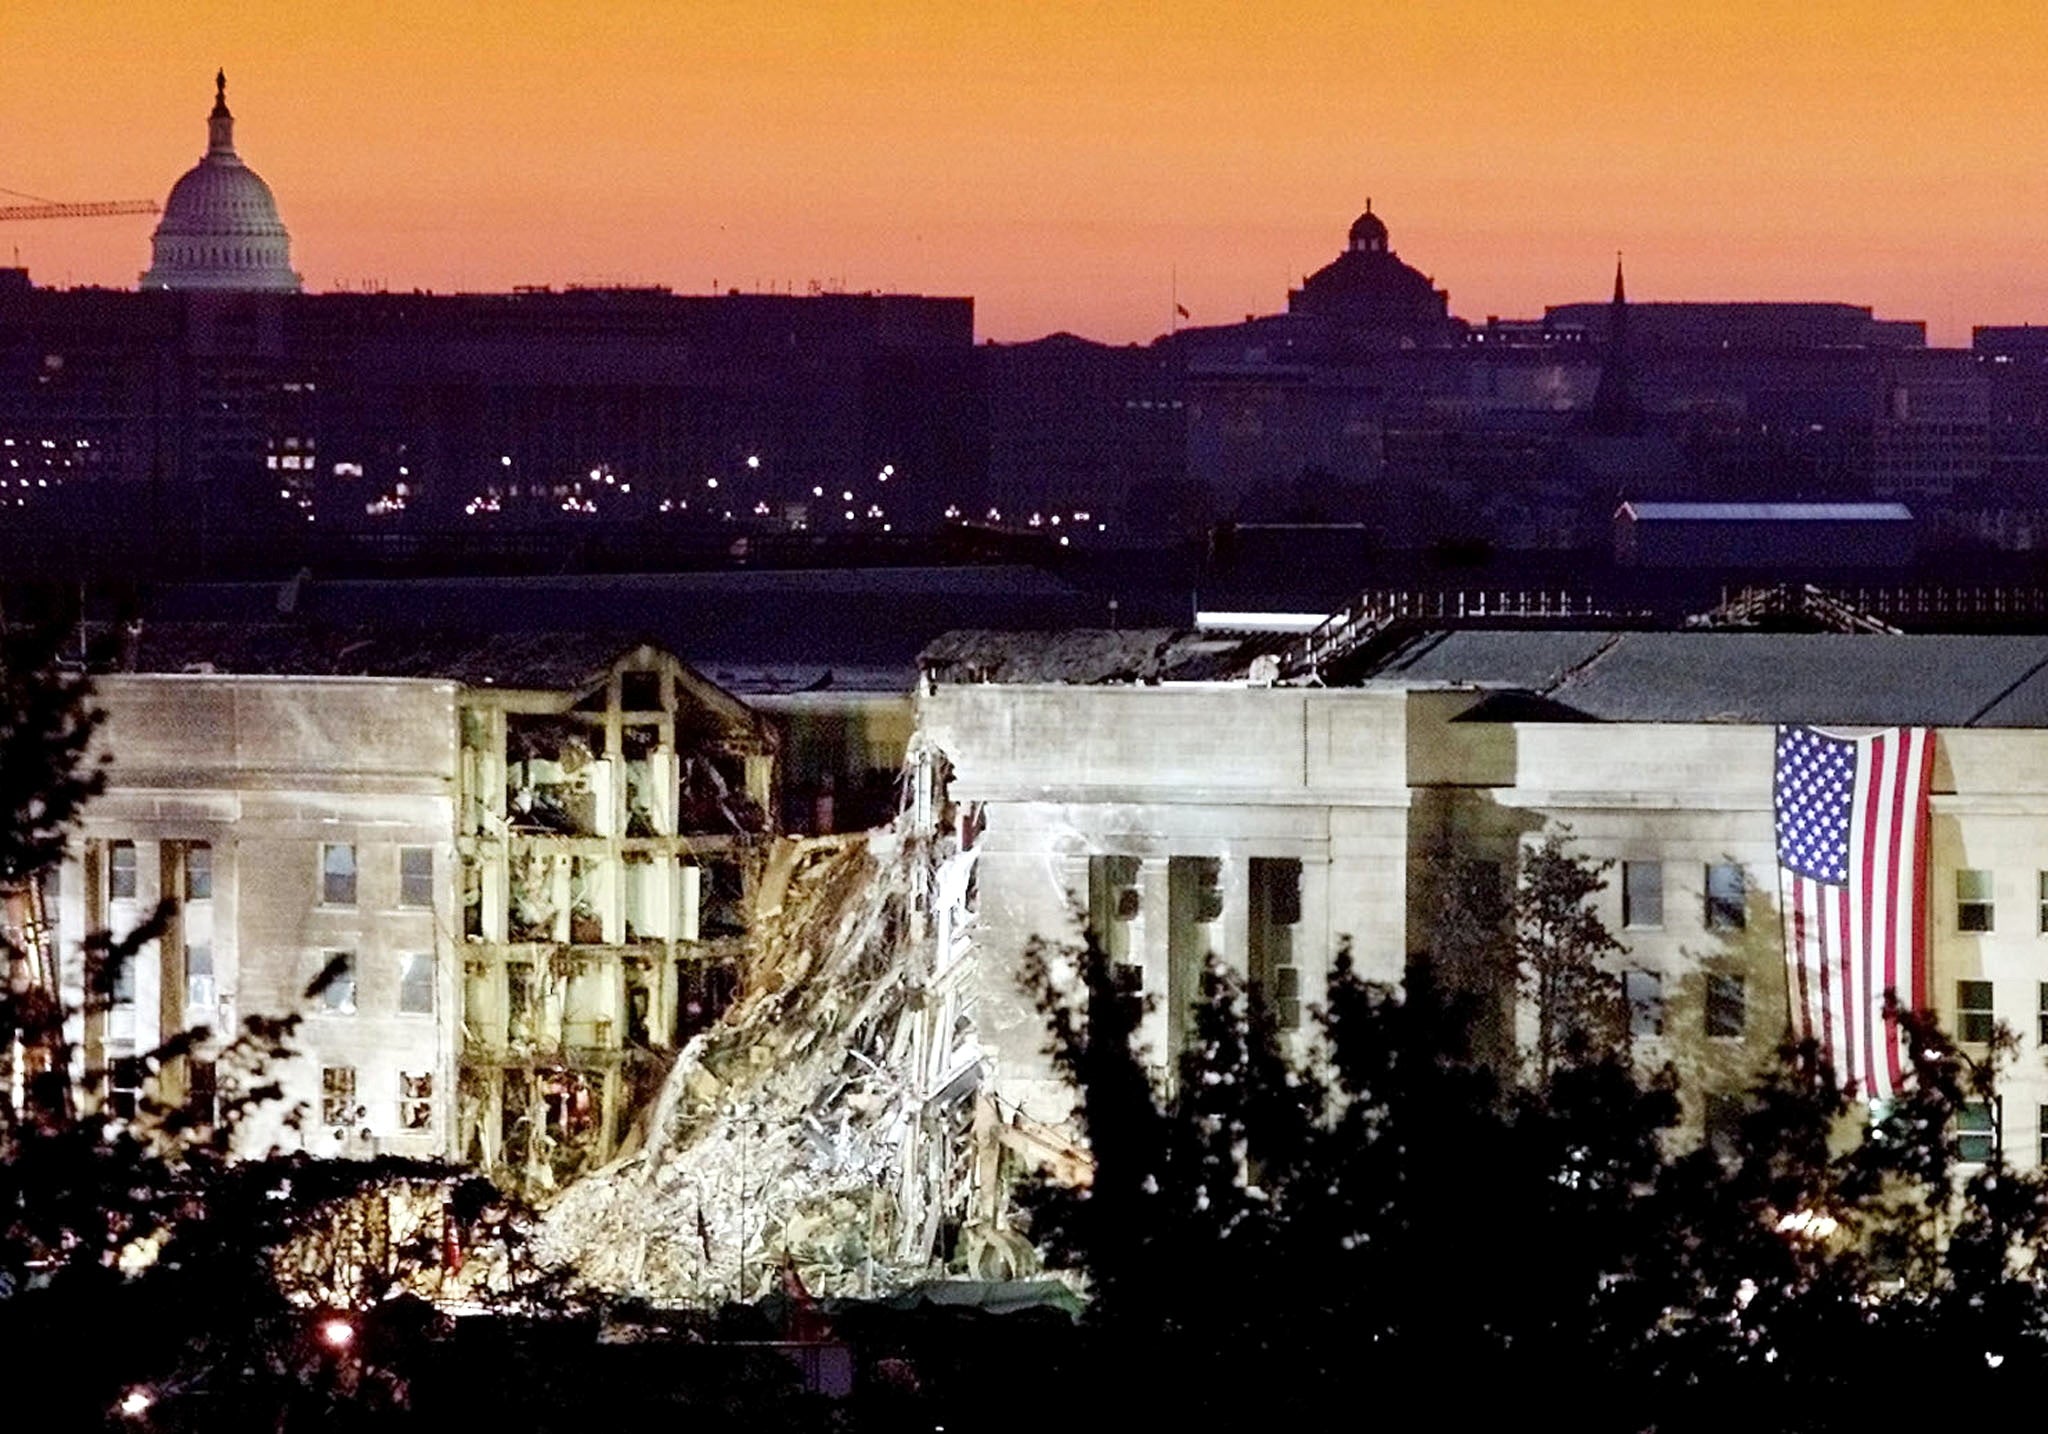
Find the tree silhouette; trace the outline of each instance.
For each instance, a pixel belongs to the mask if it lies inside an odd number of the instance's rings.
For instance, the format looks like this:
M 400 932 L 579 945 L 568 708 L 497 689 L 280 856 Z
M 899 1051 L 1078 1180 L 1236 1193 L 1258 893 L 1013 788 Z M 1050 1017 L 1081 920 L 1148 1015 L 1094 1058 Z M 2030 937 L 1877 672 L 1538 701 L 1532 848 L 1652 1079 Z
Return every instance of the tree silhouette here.
M 1142 1370 L 1141 1407 L 1161 1420 L 1319 1417 L 1324 1410 L 1381 1408 L 1453 1427 L 1546 1414 L 1579 1429 L 1835 1429 L 1898 1417 L 1950 1387 L 2023 1389 L 2048 1368 L 2048 1312 L 2036 1259 L 2048 1232 L 2048 1190 L 2040 1176 L 1956 1143 L 1958 1114 L 1995 1097 L 2000 1051 L 1972 1061 L 1923 1014 L 1900 1012 L 1913 1062 L 1903 1096 L 1873 1113 L 1848 1096 L 1812 1046 L 1791 1046 L 1752 1089 L 1728 1138 L 1710 1143 L 1681 1126 L 1676 1076 L 1637 1069 L 1625 1048 L 1573 1040 L 1564 1019 L 1551 1068 L 1512 1073 L 1473 1058 L 1464 993 L 1437 990 L 1424 967 L 1402 992 L 1360 981 L 1340 950 L 1311 1045 L 1292 1061 L 1236 978 L 1212 966 L 1175 1079 L 1150 1080 L 1131 1005 L 1093 944 L 1076 953 L 1036 947 L 1031 964 L 1059 1065 L 1074 1083 L 1095 1174 L 1083 1190 L 1042 1184 L 1027 1201 L 1034 1239 L 1091 1282 L 1086 1348 L 1106 1389 Z M 1580 980 L 1601 1001 L 1592 956 L 1608 948 L 1581 918 L 1589 891 L 1583 866 L 1542 887 L 1567 964 L 1554 992 Z
M 1523 853 L 1512 909 L 1513 951 L 1523 996 L 1532 1006 L 1536 1029 L 1534 1057 L 1538 1082 L 1546 1085 L 1560 1064 L 1609 1058 L 1624 1045 L 1629 1024 L 1619 983 L 1602 962 L 1624 951 L 1595 910 L 1592 899 L 1604 888 L 1611 862 L 1596 862 L 1570 850 L 1568 827 L 1547 831 L 1541 842 Z
M 289 1053 L 298 1019 L 252 1017 L 214 1056 L 221 1076 L 218 1105 L 202 1111 L 145 1098 L 133 1118 L 113 1119 L 71 1101 L 72 1064 L 47 936 L 34 930 L 36 885 L 63 857 L 83 809 L 106 781 L 89 749 L 102 720 L 63 625 L 0 628 L 0 898 L 5 900 L 4 956 L 8 979 L 0 985 L 0 1058 L 10 1079 L 0 1083 L 0 1339 L 17 1382 L 12 1407 L 38 1413 L 53 1427 L 331 1428 L 384 1418 L 404 1403 L 405 1361 L 425 1352 L 399 1330 L 419 1331 L 432 1317 L 386 1288 L 361 1290 L 361 1308 L 312 1312 L 289 1302 L 279 1280 L 279 1255 L 338 1204 L 396 1178 L 453 1182 L 453 1172 L 430 1162 L 236 1158 L 235 1134 L 252 1112 L 281 1098 L 270 1069 Z M 107 1008 L 116 971 L 162 932 L 166 907 L 127 933 L 93 932 L 84 943 L 87 1007 Z M 211 1035 L 199 1029 L 175 1035 L 139 1059 L 151 1070 L 184 1058 Z M 347 1318 L 347 1349 L 315 1336 L 318 1319 Z

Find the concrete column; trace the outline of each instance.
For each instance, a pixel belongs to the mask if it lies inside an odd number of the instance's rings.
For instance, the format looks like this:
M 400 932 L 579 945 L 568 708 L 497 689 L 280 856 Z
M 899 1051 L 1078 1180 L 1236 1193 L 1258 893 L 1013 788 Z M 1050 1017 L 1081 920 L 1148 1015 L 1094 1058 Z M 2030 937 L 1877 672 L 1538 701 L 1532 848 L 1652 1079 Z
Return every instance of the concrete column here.
M 1169 857 L 1147 857 L 1141 861 L 1139 871 L 1140 912 L 1130 931 L 1132 955 L 1142 952 L 1145 971 L 1144 992 L 1152 1006 L 1141 1022 L 1140 1037 L 1151 1063 L 1170 1066 L 1176 1044 L 1171 1038 L 1171 886 Z
M 1330 930 L 1329 899 L 1331 867 L 1327 856 L 1304 858 L 1301 871 L 1301 920 L 1296 929 L 1293 953 L 1300 975 L 1305 1030 L 1309 1027 L 1309 1007 L 1323 1005 L 1327 999 L 1329 974 L 1335 957 L 1337 935 Z
M 181 842 L 158 843 L 158 889 L 164 896 L 180 901 L 157 944 L 157 1026 L 161 1039 L 184 1029 L 187 966 L 185 956 L 188 937 L 188 914 L 182 901 L 185 894 L 183 865 L 185 844 Z M 169 1105 L 182 1104 L 187 1088 L 187 1069 L 183 1057 L 165 1061 L 157 1074 L 156 1098 Z
M 1249 977 L 1250 859 L 1244 853 L 1233 852 L 1223 856 L 1220 875 L 1223 909 L 1219 920 L 1211 926 L 1212 947 L 1226 968 L 1242 981 Z
M 571 860 L 567 854 L 557 853 L 549 857 L 548 877 L 554 913 L 552 940 L 566 944 L 571 938 L 572 885 L 571 880 Z

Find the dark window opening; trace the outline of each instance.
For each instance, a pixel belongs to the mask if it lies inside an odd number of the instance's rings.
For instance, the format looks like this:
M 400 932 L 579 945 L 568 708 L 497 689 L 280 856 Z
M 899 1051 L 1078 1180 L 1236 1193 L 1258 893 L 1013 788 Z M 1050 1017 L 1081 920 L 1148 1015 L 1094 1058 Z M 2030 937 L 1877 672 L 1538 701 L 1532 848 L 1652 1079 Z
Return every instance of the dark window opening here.
M 323 904 L 348 906 L 357 903 L 357 873 L 355 848 L 353 844 L 339 843 L 325 843 L 321 849 L 321 870 L 322 874 L 321 899 Z
M 1744 978 L 1738 975 L 1709 974 L 1706 984 L 1706 1034 L 1712 1037 L 1741 1037 L 1746 1033 L 1746 995 Z
M 1988 981 L 1966 980 L 1957 982 L 1957 1038 L 1967 1043 L 1988 1043 L 1993 1039 L 1996 1021 L 1993 998 L 1993 983 Z
M 1254 858 L 1249 862 L 1250 914 L 1248 933 L 1249 982 L 1254 1002 L 1263 1006 L 1278 1031 L 1298 1030 L 1302 1023 L 1301 982 L 1295 947 L 1295 928 L 1301 921 L 1301 862 L 1293 859 Z
M 677 964 L 677 983 L 678 996 L 675 1029 L 675 1044 L 680 1045 L 717 1020 L 724 1012 L 737 994 L 737 972 L 729 962 L 687 962 Z
M 353 1067 L 322 1067 L 321 1086 L 322 1123 L 331 1127 L 345 1127 L 355 1123 L 359 1114 L 356 1098 L 356 1072 Z
M 186 847 L 184 861 L 185 898 L 189 901 L 209 900 L 213 894 L 212 850 L 208 843 L 191 843 Z
M 210 943 L 188 943 L 185 955 L 186 977 L 186 1004 L 193 1007 L 212 1007 L 217 1001 L 213 952 Z
M 431 1130 L 433 1125 L 433 1074 L 400 1072 L 400 1128 L 407 1131 L 419 1132 Z
M 415 908 L 430 908 L 434 903 L 434 865 L 432 848 L 427 846 L 406 846 L 400 848 L 400 883 L 399 906 Z
M 1131 957 L 1131 925 L 1140 915 L 1139 862 L 1135 857 L 1120 855 L 1102 855 L 1089 858 L 1089 927 L 1104 955 L 1113 963 L 1125 961 Z
M 356 958 L 352 952 L 327 952 L 320 975 L 325 979 L 315 994 L 321 1010 L 328 1014 L 351 1014 L 357 1010 L 357 979 Z
M 640 713 L 657 712 L 662 710 L 661 693 L 661 674 L 657 672 L 630 671 L 621 674 L 621 706 L 624 711 Z
M 135 899 L 138 893 L 138 876 L 137 855 L 134 843 L 129 841 L 116 841 L 109 845 L 108 888 L 109 898 L 114 900 Z
M 1746 877 L 1741 867 L 1733 864 L 1714 864 L 1706 868 L 1705 924 L 1709 930 L 1738 930 L 1746 927 Z
M 1992 1159 L 1996 1151 L 1998 1132 L 1994 1109 L 1989 1101 L 1968 1101 L 1957 1109 L 1955 1151 L 1958 1160 L 1973 1163 L 1983 1163 Z
M 1630 1035 L 1636 1037 L 1661 1036 L 1664 1032 L 1664 1003 L 1661 974 L 1653 971 L 1631 970 L 1623 974 L 1624 997 L 1627 1004 Z
M 435 1005 L 435 961 L 432 953 L 416 952 L 401 956 L 399 1007 L 400 1014 L 433 1015 Z
M 1654 929 L 1663 927 L 1663 864 L 1655 861 L 1629 861 L 1623 863 L 1623 924 L 1625 928 Z
M 1994 930 L 1994 890 L 1992 872 L 1981 870 L 1959 870 L 1956 874 L 1956 919 L 1958 932 L 1985 933 Z
M 188 1063 L 186 1108 L 189 1119 L 208 1127 L 218 1123 L 219 1116 L 217 1065 L 210 1061 L 193 1060 Z

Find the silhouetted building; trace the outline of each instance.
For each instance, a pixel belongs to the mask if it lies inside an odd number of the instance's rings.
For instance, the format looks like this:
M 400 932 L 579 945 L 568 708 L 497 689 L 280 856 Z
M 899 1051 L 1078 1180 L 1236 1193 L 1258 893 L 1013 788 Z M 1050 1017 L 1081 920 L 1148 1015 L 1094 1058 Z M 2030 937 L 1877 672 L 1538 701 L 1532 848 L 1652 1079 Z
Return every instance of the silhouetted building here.
M 1873 569 L 1909 566 L 1916 548 L 1912 513 L 1900 503 L 1776 503 L 1625 502 L 1613 517 L 1615 562 L 1624 566 L 1706 568 L 1721 570 L 1812 571 L 1829 568 Z
M 50 531 L 90 528 L 105 545 L 183 540 L 187 562 L 224 549 L 356 532 L 359 541 L 418 543 L 457 531 L 474 544 L 596 524 L 637 524 L 645 544 L 728 541 L 751 526 L 842 534 L 934 528 L 957 496 L 977 496 L 987 460 L 970 300 L 881 295 L 681 296 L 662 290 L 532 291 L 492 295 L 56 291 L 0 284 L 0 454 L 17 523 Z
M 1629 338 L 1638 353 L 1649 354 L 1670 350 L 1775 350 L 1832 348 L 1920 348 L 1925 346 L 1925 322 L 1875 319 L 1871 307 L 1829 302 L 1636 302 L 1627 307 Z M 1614 310 L 1610 303 L 1582 302 L 1546 306 L 1544 324 L 1547 328 L 1580 330 L 1597 343 L 1608 342 Z
M 1301 288 L 1288 294 L 1288 313 L 1307 316 L 1343 327 L 1349 337 L 1367 336 L 1409 346 L 1452 343 L 1460 337 L 1463 326 L 1449 316 L 1447 292 L 1437 289 L 1431 279 L 1400 260 L 1390 246 L 1388 228 L 1368 207 L 1351 226 L 1345 250 L 1333 261 L 1304 279 Z
M 979 513 L 962 506 L 961 517 L 1029 526 L 1035 516 L 1044 528 L 1121 539 L 1134 534 L 1149 535 L 1172 525 L 1170 516 L 1185 496 L 1186 418 L 1181 367 L 1170 345 L 1109 346 L 1061 332 L 1029 343 L 985 345 L 981 351 L 988 398 L 988 500 Z

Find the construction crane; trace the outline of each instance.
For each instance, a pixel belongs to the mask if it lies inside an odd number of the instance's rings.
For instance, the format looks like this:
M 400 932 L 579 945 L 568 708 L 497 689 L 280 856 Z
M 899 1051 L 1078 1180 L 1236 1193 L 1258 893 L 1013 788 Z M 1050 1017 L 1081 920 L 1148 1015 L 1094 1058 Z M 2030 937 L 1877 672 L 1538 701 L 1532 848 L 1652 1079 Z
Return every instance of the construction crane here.
M 0 206 L 0 221 L 94 218 L 159 213 L 159 205 L 153 200 L 71 202 L 55 201 L 0 187 L 0 195 L 33 202 Z

